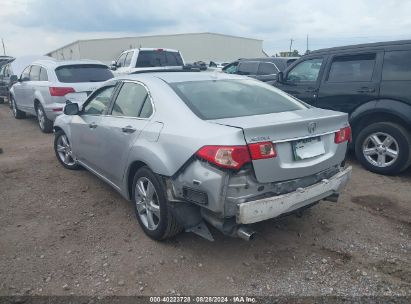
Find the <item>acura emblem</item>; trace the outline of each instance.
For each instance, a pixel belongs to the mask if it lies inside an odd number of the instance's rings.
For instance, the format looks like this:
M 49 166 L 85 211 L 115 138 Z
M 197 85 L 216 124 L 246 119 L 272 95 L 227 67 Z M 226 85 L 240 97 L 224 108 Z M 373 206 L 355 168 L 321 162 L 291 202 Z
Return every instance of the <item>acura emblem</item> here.
M 307 127 L 308 131 L 310 134 L 314 133 L 317 127 L 316 123 L 314 122 L 310 122 Z

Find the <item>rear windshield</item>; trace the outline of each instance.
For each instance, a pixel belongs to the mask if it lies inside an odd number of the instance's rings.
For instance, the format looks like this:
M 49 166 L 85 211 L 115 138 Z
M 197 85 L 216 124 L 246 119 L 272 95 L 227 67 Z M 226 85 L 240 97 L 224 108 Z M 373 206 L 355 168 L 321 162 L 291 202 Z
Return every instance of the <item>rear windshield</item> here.
M 154 50 L 150 51 L 140 51 L 138 55 L 136 66 L 137 68 L 142 67 L 150 67 L 173 66 L 182 66 L 183 62 L 180 53 L 161 50 Z
M 206 120 L 248 116 L 299 110 L 308 108 L 306 106 L 295 99 L 265 83 L 249 79 L 251 80 L 220 80 L 198 81 L 174 83 L 170 84 L 173 89 L 195 114 L 201 118 Z
M 55 72 L 57 77 L 60 82 L 67 83 L 95 82 L 102 82 L 114 77 L 112 73 L 107 66 L 101 65 L 82 65 L 67 65 L 56 68 Z

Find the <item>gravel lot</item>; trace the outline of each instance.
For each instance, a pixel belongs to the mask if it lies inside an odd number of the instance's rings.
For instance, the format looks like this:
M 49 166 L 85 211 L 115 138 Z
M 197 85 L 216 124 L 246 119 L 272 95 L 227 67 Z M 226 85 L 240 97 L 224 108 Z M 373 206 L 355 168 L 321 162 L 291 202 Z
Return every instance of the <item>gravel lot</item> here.
M 352 159 L 353 178 L 338 203 L 321 202 L 301 217 L 292 216 L 275 221 L 271 220 L 257 225 L 258 237 L 250 242 L 226 237 L 213 230 L 216 242 L 209 242 L 193 234 L 183 233 L 173 240 L 161 243 L 153 241 L 145 236 L 135 218 L 132 205 L 104 183 L 87 171 L 70 171 L 63 168 L 56 159 L 52 147 L 53 135 L 41 133 L 34 118 L 14 120 L 6 104 L 0 106 L 0 147 L 3 151 L 0 155 L 0 295 L 178 295 L 296 295 L 300 296 L 319 295 L 411 295 L 411 170 L 397 177 L 378 176 L 364 170 Z

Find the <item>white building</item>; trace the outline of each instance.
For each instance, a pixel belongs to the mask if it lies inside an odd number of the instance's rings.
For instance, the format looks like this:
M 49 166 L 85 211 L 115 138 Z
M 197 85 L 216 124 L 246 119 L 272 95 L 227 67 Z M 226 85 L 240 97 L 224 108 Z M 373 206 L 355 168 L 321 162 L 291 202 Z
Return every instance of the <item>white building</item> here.
M 76 41 L 46 54 L 59 60 L 92 59 L 99 60 L 109 65 L 112 60 L 117 59 L 120 53 L 128 49 L 142 47 L 165 48 L 177 49 L 181 52 L 185 61 L 189 63 L 201 60 L 207 63 L 212 60 L 218 62 L 229 62 L 240 58 L 263 57 L 267 56 L 262 47 L 263 40 L 212 33 L 191 33 L 187 34 L 163 35 L 148 36 L 83 40 Z

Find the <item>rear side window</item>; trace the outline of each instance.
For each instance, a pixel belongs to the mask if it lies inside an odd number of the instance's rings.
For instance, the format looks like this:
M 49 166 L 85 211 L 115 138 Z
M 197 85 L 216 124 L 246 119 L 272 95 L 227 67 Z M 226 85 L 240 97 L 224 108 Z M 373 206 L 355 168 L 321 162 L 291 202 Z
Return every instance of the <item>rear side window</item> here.
M 182 66 L 183 62 L 180 53 L 176 52 L 172 52 L 161 50 L 154 50 L 152 51 L 140 51 L 137 59 L 136 66 L 137 68 L 150 67 L 173 66 Z
M 273 63 L 261 62 L 258 68 L 258 75 L 269 75 L 276 74 L 278 71 Z
M 114 104 L 111 115 L 116 116 L 139 117 L 145 102 L 148 98 L 148 93 L 144 86 L 134 83 L 125 82 L 122 86 Z
M 240 62 L 238 66 L 237 73 L 237 74 L 242 75 L 256 75 L 258 70 L 259 62 Z
M 386 52 L 384 56 L 384 60 L 382 76 L 382 80 L 411 80 L 411 51 L 394 51 Z
M 57 77 L 60 82 L 67 83 L 95 82 L 102 82 L 114 77 L 110 70 L 106 66 L 102 65 L 97 65 L 89 64 L 87 65 L 83 64 L 81 65 L 67 65 L 56 68 L 55 72 Z
M 269 85 L 259 81 L 250 79 L 248 80 L 230 80 L 208 81 L 196 81 L 173 83 L 170 85 L 179 96 L 196 115 L 205 120 L 248 116 L 299 110 L 308 108 L 293 98 Z
M 30 80 L 33 81 L 39 81 L 40 79 L 40 68 L 41 70 L 40 66 L 33 65 L 30 72 Z
M 43 81 L 48 81 L 48 77 L 47 72 L 45 68 L 41 68 L 40 71 L 40 79 L 38 80 Z
M 334 58 L 332 62 L 328 78 L 328 82 L 352 82 L 371 81 L 374 69 L 375 63 L 376 54 L 358 54 L 360 55 L 340 56 Z
M 284 71 L 287 67 L 290 64 L 287 64 L 287 60 L 283 59 L 278 59 L 280 58 L 275 59 L 274 57 L 273 61 L 277 67 L 280 71 Z

